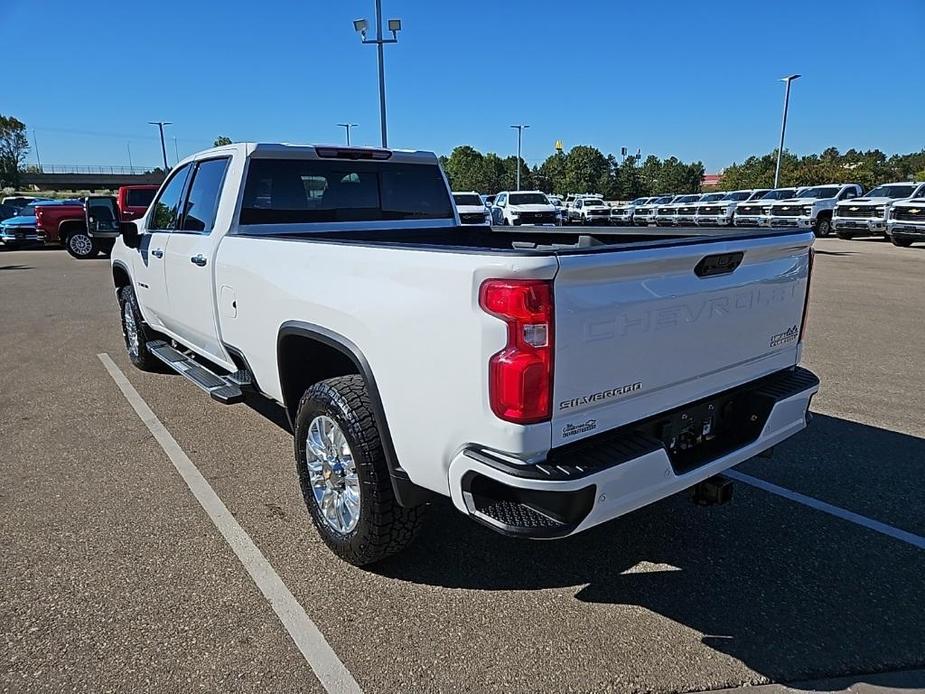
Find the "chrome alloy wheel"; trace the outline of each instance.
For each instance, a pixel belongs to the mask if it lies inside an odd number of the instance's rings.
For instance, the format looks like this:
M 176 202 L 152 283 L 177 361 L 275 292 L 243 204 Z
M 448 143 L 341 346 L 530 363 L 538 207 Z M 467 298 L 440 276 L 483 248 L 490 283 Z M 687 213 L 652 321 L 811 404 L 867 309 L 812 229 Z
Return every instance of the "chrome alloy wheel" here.
M 74 253 L 81 257 L 89 255 L 92 250 L 92 243 L 88 235 L 79 233 L 71 236 L 68 241 L 71 249 Z
M 318 415 L 311 421 L 306 436 L 305 461 L 315 501 L 326 524 L 341 534 L 347 534 L 356 527 L 360 514 L 360 485 L 353 456 L 343 431 L 333 419 L 325 415 Z
M 140 343 L 138 329 L 134 316 L 131 305 L 129 301 L 124 301 L 123 312 L 123 322 L 128 351 L 131 356 L 137 358 L 140 352 Z

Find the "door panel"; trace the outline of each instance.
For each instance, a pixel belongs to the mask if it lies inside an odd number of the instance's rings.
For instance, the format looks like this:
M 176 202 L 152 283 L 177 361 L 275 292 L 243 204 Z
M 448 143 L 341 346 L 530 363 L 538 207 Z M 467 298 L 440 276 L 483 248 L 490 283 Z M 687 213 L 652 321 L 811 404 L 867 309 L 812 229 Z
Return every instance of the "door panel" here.
M 207 354 L 220 358 L 224 350 L 220 343 L 214 309 L 212 240 L 210 236 L 194 233 L 174 232 L 168 241 L 165 258 L 165 276 L 168 295 L 169 310 L 164 317 L 164 326 L 183 341 Z
M 143 317 L 148 324 L 155 329 L 163 327 L 162 317 L 168 309 L 167 295 L 165 289 L 164 261 L 165 251 L 170 234 L 166 232 L 141 233 L 138 248 L 134 249 L 133 266 L 134 289 Z

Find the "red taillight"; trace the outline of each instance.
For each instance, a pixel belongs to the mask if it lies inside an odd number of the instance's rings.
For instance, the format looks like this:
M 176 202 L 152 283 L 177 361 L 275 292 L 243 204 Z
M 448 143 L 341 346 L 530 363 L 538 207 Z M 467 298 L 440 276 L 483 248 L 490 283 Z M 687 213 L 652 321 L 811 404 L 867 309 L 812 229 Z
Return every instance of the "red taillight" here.
M 42 226 L 44 211 L 41 207 L 35 207 L 36 227 L 38 229 L 42 229 Z
M 808 254 L 808 263 L 807 276 L 806 291 L 798 341 L 801 343 L 803 342 L 807 320 L 810 297 L 810 287 L 812 276 L 815 250 L 810 246 Z
M 493 279 L 484 281 L 480 289 L 480 306 L 488 313 L 506 322 L 509 332 L 506 347 L 489 360 L 489 398 L 492 411 L 503 420 L 525 425 L 550 419 L 553 376 L 553 303 L 552 282 L 543 280 L 509 280 Z

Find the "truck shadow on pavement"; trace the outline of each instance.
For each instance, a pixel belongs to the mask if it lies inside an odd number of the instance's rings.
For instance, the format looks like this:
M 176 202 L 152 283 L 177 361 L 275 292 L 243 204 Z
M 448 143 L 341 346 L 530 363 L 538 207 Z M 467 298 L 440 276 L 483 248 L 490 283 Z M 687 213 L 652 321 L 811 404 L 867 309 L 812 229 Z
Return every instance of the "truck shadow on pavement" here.
M 922 667 L 925 663 L 925 591 L 921 591 L 925 565 L 925 553 L 913 546 L 790 501 L 738 483 L 734 500 L 725 506 L 699 509 L 683 493 L 577 536 L 554 542 L 525 542 L 502 537 L 468 520 L 444 502 L 431 510 L 430 522 L 416 543 L 403 554 L 374 568 L 376 573 L 416 583 L 475 591 L 574 590 L 576 600 L 599 605 L 638 606 L 702 633 L 703 644 L 735 658 L 772 681 L 785 682 Z M 925 510 L 921 478 L 925 456 L 925 440 L 832 417 L 817 415 L 811 428 L 779 447 L 774 460 L 752 460 L 742 466 L 744 472 L 917 533 Z M 572 621 L 562 625 L 563 633 L 584 627 Z M 614 611 L 613 620 L 626 620 L 626 610 Z

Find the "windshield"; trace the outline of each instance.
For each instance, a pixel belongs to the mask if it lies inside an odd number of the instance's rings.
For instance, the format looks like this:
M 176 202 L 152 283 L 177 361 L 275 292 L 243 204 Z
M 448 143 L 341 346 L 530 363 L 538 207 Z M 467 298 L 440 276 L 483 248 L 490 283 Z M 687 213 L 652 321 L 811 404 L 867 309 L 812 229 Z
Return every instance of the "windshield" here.
M 726 193 L 712 193 L 704 196 L 701 200 L 701 202 L 712 202 L 717 201 L 721 199 L 726 196 Z
M 695 202 L 700 200 L 701 195 L 688 195 L 681 198 L 676 202 L 683 203 Z
M 631 204 L 635 205 L 639 205 L 644 204 L 650 199 L 646 197 L 642 197 L 644 198 L 638 198 L 634 200 L 633 200 Z
M 723 198 L 724 201 L 743 201 L 747 199 L 752 194 L 748 191 L 739 191 L 730 193 Z
M 662 204 L 669 203 L 673 200 L 673 196 L 663 196 L 665 197 L 660 197 L 654 200 L 655 205 L 656 204 Z
M 838 194 L 839 188 L 835 187 L 813 187 L 815 188 L 810 188 L 796 195 L 796 197 L 801 198 L 824 199 L 829 198 L 833 198 Z
M 791 188 L 789 189 L 771 190 L 763 195 L 760 199 L 767 200 L 779 200 L 793 197 L 796 191 L 797 190 Z
M 912 195 L 916 188 L 916 184 L 909 184 L 907 185 L 883 185 L 876 188 L 864 197 L 908 198 Z
M 385 163 L 370 161 L 354 161 L 303 159 L 273 159 L 253 158 L 250 163 L 245 184 L 240 220 L 241 224 L 278 224 L 425 219 L 451 219 L 454 215 L 440 168 L 434 164 Z
M 511 193 L 509 196 L 509 203 L 512 205 L 528 205 L 532 204 L 539 205 L 548 205 L 549 203 L 545 195 L 541 193 Z
M 453 196 L 454 201 L 457 206 L 483 206 L 483 203 L 481 199 L 477 194 L 471 193 L 454 193 Z

